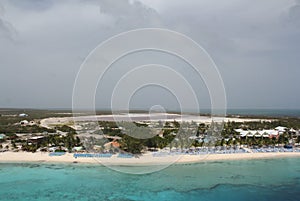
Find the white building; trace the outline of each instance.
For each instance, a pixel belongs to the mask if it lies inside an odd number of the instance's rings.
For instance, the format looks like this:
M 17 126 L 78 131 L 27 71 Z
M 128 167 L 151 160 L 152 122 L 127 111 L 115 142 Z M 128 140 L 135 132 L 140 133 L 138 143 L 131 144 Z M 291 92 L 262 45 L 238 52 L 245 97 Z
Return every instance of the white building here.
M 286 131 L 287 129 L 287 127 L 285 127 L 279 126 L 274 129 L 282 133 Z
M 26 120 L 22 120 L 20 123 L 20 125 L 21 125 L 25 126 L 29 124 L 30 123 Z
M 248 130 L 236 129 L 234 130 L 240 134 L 240 137 L 260 137 L 269 138 L 276 137 L 281 133 L 277 130 Z
M 20 116 L 18 117 L 27 117 L 28 115 L 29 114 L 22 113 L 18 115 Z
M 0 140 L 4 140 L 6 137 L 6 135 L 4 134 L 0 134 Z

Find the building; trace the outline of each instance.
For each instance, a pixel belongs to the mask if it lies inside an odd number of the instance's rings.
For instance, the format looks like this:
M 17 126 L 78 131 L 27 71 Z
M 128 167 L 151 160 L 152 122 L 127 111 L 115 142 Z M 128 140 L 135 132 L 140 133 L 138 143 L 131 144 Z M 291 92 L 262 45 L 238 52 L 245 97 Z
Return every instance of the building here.
M 33 144 L 37 144 L 38 145 L 42 143 L 46 140 L 46 137 L 44 136 L 35 136 L 30 138 L 29 137 L 28 142 L 29 142 Z
M 22 120 L 21 122 L 20 120 L 20 125 L 25 126 L 29 124 L 30 123 L 26 120 Z
M 276 138 L 281 134 L 280 131 L 276 130 L 247 130 L 235 129 L 236 132 L 239 133 L 241 138 L 249 137 L 266 138 L 271 138 L 275 137 Z
M 35 121 L 31 121 L 27 124 L 30 126 L 36 125 Z
M 28 115 L 29 114 L 22 113 L 17 116 L 22 117 L 27 117 Z
M 83 147 L 81 146 L 77 147 L 73 147 L 72 151 L 78 152 L 82 152 L 83 151 Z
M 4 141 L 6 139 L 6 135 L 4 134 L 0 134 L 0 141 Z
M 280 132 L 280 134 L 284 133 L 287 129 L 287 127 L 286 127 L 279 126 L 274 129 Z
M 113 148 L 119 148 L 120 146 L 120 144 L 116 141 L 111 141 L 113 142 L 109 142 L 105 144 L 104 143 L 104 148 L 105 150 L 109 150 Z

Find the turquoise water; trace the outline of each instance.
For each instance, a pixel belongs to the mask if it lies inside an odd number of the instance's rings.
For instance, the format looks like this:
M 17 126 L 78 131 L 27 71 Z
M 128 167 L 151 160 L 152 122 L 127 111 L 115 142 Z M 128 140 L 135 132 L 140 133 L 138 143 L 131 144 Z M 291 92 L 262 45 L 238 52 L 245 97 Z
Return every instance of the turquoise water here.
M 177 200 L 207 200 L 211 201 L 216 200 L 231 201 L 240 200 L 254 200 L 258 201 L 263 200 L 277 201 L 282 200 L 300 200 L 300 158 L 287 158 L 285 159 L 274 159 L 262 160 L 213 162 L 183 165 L 174 165 L 162 171 L 144 175 L 134 175 L 126 174 L 114 171 L 99 165 L 93 165 L 71 164 L 67 165 L 59 164 L 0 164 L 0 200 L 78 200 L 115 200 L 119 201 L 140 200 L 162 201 Z

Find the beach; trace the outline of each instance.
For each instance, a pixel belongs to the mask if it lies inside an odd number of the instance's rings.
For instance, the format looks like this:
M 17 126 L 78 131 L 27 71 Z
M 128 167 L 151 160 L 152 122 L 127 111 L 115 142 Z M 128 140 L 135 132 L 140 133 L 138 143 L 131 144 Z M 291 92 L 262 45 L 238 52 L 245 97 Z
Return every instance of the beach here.
M 94 157 L 86 158 L 75 158 L 72 153 L 67 153 L 61 156 L 49 156 L 49 153 L 37 152 L 38 153 L 18 152 L 8 152 L 10 151 L 0 153 L 0 163 L 28 163 L 32 162 L 41 163 L 72 163 L 95 164 L 100 163 L 107 165 L 124 165 L 128 166 L 151 165 L 163 165 L 177 163 L 179 164 L 184 163 L 194 163 L 210 161 L 238 160 L 265 159 L 269 158 L 271 159 L 275 158 L 298 157 L 300 158 L 300 152 L 287 152 L 273 153 L 275 152 L 267 153 L 246 153 L 224 154 L 214 154 L 192 155 L 169 155 L 158 157 L 153 157 L 150 153 L 142 155 L 138 157 L 128 158 L 118 158 L 116 154 L 109 158 L 98 158 Z
M 183 114 L 161 113 L 150 114 L 146 113 L 134 113 L 132 114 L 125 114 L 103 115 L 81 115 L 70 117 L 52 117 L 43 119 L 40 121 L 40 125 L 46 128 L 50 128 L 57 125 L 61 125 L 65 124 L 75 128 L 74 125 L 80 122 L 86 122 L 109 121 L 125 121 L 129 122 L 136 121 L 145 121 L 149 122 L 154 121 L 165 121 L 190 122 L 205 123 L 209 124 L 213 121 L 218 122 L 242 122 L 267 121 L 271 121 L 274 119 L 254 118 L 249 118 L 227 117 L 213 117 L 207 116 L 191 115 Z

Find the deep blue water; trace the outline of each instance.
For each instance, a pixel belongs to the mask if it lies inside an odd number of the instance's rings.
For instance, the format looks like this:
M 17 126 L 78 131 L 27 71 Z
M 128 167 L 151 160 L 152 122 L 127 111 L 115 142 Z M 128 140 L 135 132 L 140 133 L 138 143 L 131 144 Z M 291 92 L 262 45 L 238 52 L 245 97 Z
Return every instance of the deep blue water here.
M 216 200 L 231 201 L 239 200 L 252 201 L 268 200 L 273 201 L 289 200 L 300 201 L 300 158 L 287 158 L 285 159 L 253 160 L 213 162 L 182 165 L 174 165 L 161 171 L 149 174 L 141 175 L 134 175 L 117 172 L 99 165 L 65 164 L 0 164 L 0 200 L 98 200 L 114 200 L 121 201 L 138 200 L 153 201 L 158 200 L 162 201 L 177 200 L 191 201 L 196 200 L 206 200 L 212 201 Z
M 230 108 L 226 110 L 226 114 L 229 115 L 252 116 L 279 117 L 300 117 L 300 109 L 230 109 Z M 211 110 L 209 109 L 201 109 L 200 112 L 202 114 L 211 114 Z M 216 114 L 218 114 L 218 110 L 215 110 Z M 224 114 L 221 112 L 220 110 L 220 114 Z
M 281 117 L 300 117 L 300 109 L 227 109 L 227 114 L 240 115 L 245 115 L 258 116 L 262 116 Z

